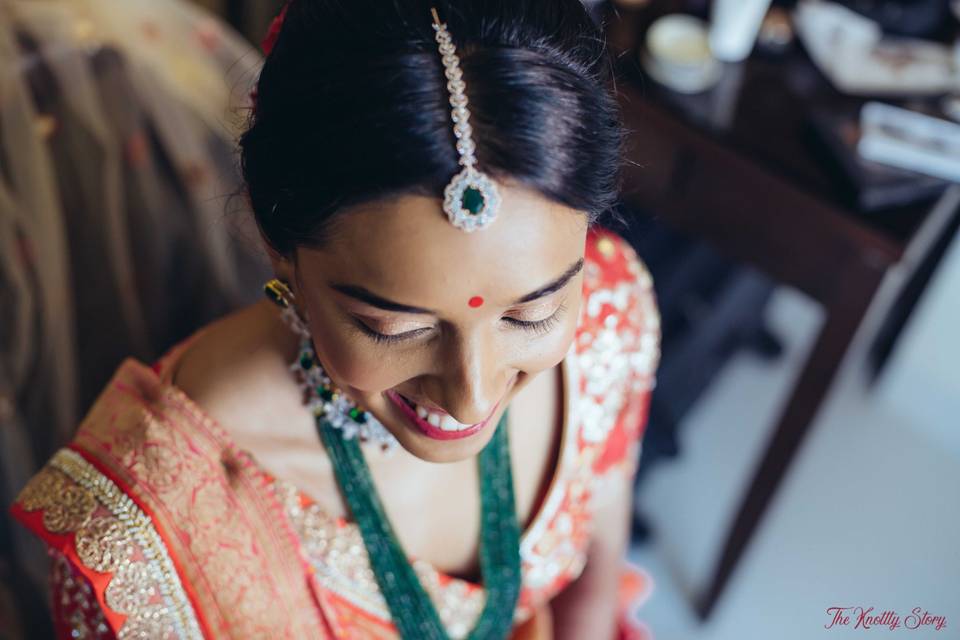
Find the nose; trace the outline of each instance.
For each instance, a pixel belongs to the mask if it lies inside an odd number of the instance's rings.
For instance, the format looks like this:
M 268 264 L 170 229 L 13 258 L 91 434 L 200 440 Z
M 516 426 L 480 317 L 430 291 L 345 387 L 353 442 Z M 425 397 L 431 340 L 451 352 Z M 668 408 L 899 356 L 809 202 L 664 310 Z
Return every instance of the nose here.
M 491 346 L 484 343 L 483 338 L 452 340 L 449 348 L 442 350 L 440 356 L 443 360 L 440 368 L 441 374 L 438 381 L 440 387 L 439 400 L 442 406 L 454 419 L 463 424 L 477 424 L 488 417 L 506 390 L 507 370 Z

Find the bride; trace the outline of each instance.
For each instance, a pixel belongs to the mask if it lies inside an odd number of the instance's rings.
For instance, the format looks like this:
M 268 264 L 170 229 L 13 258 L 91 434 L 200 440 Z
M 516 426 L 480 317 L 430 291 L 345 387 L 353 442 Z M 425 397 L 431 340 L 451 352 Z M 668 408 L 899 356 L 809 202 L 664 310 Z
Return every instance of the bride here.
M 128 358 L 116 372 L 68 446 L 58 452 L 24 489 L 12 511 L 51 549 L 56 626 L 63 637 L 226 638 L 632 638 L 623 594 L 632 484 L 658 355 L 659 325 L 649 274 L 625 241 L 595 225 L 616 199 L 623 138 L 600 34 L 578 0 L 511 0 L 471 1 L 291 0 L 263 43 L 268 55 L 257 86 L 255 110 L 240 143 L 246 190 L 276 276 L 263 287 L 267 298 L 203 328 L 150 366 Z

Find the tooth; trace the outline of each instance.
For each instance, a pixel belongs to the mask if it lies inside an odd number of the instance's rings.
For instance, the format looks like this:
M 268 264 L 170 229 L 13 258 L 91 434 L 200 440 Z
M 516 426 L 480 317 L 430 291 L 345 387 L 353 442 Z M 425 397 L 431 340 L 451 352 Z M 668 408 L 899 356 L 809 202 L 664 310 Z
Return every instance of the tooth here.
M 446 431 L 459 431 L 465 427 L 450 416 L 448 415 L 443 417 L 441 424 L 441 428 Z
M 429 413 L 426 409 L 421 406 L 417 405 L 416 408 L 416 412 L 419 417 L 423 419 L 427 418 Z
M 438 414 L 434 413 L 430 413 L 427 419 L 428 423 L 433 426 L 437 427 L 441 427 L 441 418 Z

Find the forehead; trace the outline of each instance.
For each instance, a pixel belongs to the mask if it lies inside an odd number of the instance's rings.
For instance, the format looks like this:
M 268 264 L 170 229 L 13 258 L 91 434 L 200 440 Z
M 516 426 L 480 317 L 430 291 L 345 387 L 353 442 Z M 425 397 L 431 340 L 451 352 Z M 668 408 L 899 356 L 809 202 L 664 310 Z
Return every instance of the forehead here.
M 404 303 L 432 304 L 451 294 L 478 293 L 520 296 L 533 290 L 558 276 L 582 255 L 588 221 L 584 213 L 550 201 L 534 191 L 521 187 L 500 185 L 502 203 L 497 219 L 486 228 L 468 233 L 453 226 L 442 211 L 439 199 L 415 195 L 407 195 L 357 208 L 337 219 L 336 229 L 322 250 L 305 249 L 298 253 L 301 268 L 308 272 L 316 270 L 329 280 L 361 285 L 383 295 L 404 296 Z

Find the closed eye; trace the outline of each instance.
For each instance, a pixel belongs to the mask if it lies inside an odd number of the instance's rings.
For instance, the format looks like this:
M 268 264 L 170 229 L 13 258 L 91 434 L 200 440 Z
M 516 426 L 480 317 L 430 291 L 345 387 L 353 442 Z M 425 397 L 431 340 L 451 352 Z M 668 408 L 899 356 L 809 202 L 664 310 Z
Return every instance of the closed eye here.
M 362 321 L 355 319 L 355 324 L 360 331 L 376 343 L 381 344 L 394 344 L 414 339 L 432 330 L 430 327 L 426 327 L 397 334 L 383 334 L 372 329 Z
M 547 334 L 556 326 L 565 310 L 565 305 L 560 305 L 552 315 L 546 318 L 534 321 L 527 321 L 509 317 L 504 317 L 503 320 L 508 323 L 524 330 L 533 332 L 539 335 Z
M 375 331 L 362 321 L 355 318 L 355 325 L 363 334 L 378 344 L 395 344 L 412 340 L 432 331 L 433 327 L 426 327 L 397 334 L 385 334 Z M 561 304 L 554 313 L 549 317 L 534 321 L 523 320 L 507 316 L 503 317 L 503 321 L 517 328 L 540 335 L 546 334 L 553 330 L 559 322 L 567 306 Z

